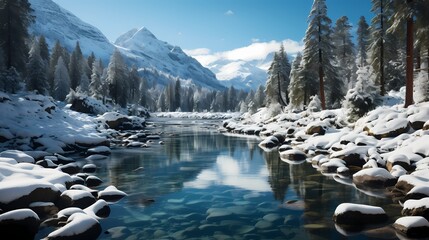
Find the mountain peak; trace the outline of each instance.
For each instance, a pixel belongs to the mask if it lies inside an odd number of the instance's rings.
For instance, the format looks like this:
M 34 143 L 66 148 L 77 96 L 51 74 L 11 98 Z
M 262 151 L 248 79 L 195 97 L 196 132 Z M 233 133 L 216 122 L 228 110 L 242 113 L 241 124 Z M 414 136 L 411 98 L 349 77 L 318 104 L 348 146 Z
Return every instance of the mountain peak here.
M 146 27 L 142 27 L 140 28 L 134 28 L 125 33 L 118 37 L 116 41 L 115 40 L 115 45 L 124 46 L 122 45 L 127 45 L 127 42 L 144 42 L 150 40 L 158 40 L 153 33 L 149 31 Z

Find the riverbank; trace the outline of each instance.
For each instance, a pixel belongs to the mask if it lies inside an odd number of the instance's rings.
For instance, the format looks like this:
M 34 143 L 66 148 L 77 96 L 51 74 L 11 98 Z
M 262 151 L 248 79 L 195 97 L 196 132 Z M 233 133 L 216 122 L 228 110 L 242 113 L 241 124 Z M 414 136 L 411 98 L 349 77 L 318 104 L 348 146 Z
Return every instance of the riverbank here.
M 344 109 L 328 110 L 317 112 L 284 112 L 274 116 L 270 116 L 270 109 L 263 108 L 253 115 L 245 114 L 239 118 L 223 121 L 223 128 L 225 132 L 245 135 L 258 136 L 262 138 L 259 146 L 266 151 L 278 151 L 282 160 L 290 164 L 299 164 L 307 162 L 324 174 L 330 176 L 341 184 L 352 185 L 366 194 L 382 198 L 389 197 L 397 204 L 407 204 L 408 200 L 421 200 L 419 204 L 413 205 L 412 210 L 402 210 L 403 216 L 420 216 L 416 221 L 420 221 L 422 216 L 428 218 L 425 210 L 415 210 L 419 208 L 427 209 L 426 204 L 429 200 L 429 191 L 425 190 L 429 183 L 429 103 L 425 102 L 405 108 L 400 104 L 384 105 L 370 112 L 354 123 L 347 123 Z M 425 218 L 425 228 L 429 226 Z M 341 226 L 343 222 L 336 222 Z

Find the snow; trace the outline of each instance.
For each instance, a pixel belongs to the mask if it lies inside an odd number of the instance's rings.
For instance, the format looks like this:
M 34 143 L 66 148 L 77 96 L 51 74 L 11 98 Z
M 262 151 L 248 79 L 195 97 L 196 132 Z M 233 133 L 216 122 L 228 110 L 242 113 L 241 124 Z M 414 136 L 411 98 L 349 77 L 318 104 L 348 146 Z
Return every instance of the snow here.
M 83 210 L 77 207 L 69 207 L 64 209 L 63 209 L 58 212 L 57 214 L 57 218 L 67 218 L 74 214 L 75 213 L 86 213 Z
M 411 189 L 407 194 L 414 194 L 418 193 L 423 194 L 429 196 L 429 186 L 426 186 L 422 185 L 420 186 L 416 186 Z
M 98 147 L 91 148 L 87 150 L 87 153 L 92 154 L 109 153 L 111 152 L 111 149 L 109 147 L 105 146 L 96 146 Z
M 24 209 L 11 210 L 11 211 L 1 214 L 0 215 L 0 222 L 7 220 L 22 220 L 28 218 L 32 218 L 38 220 L 40 220 L 38 216 L 35 212 L 30 209 L 28 209 L 24 208 Z
M 353 177 L 358 177 L 367 175 L 371 176 L 378 177 L 385 179 L 394 179 L 395 177 L 385 169 L 383 168 L 365 168 L 367 169 L 363 169 L 354 174 Z
M 423 186 L 428 184 L 429 183 L 429 179 L 428 178 L 424 178 L 419 176 L 409 175 L 404 175 L 399 177 L 398 182 L 405 182 L 413 186 Z
M 418 199 L 419 200 L 410 199 L 406 201 L 405 202 L 403 205 L 403 210 L 408 209 L 425 208 L 429 208 L 429 199 L 427 196 L 426 198 Z
M 87 214 L 97 219 L 99 218 L 94 214 L 101 209 L 106 206 L 108 206 L 108 204 L 105 200 L 101 199 L 99 200 L 90 206 L 84 209 L 83 211 Z
M 90 192 L 83 190 L 66 190 L 60 195 L 63 196 L 67 196 L 71 198 L 72 200 L 76 200 L 88 197 L 91 198 L 93 198 L 92 194 Z
M 334 215 L 338 215 L 343 214 L 346 212 L 354 211 L 359 212 L 365 214 L 385 214 L 385 211 L 380 207 L 365 205 L 361 204 L 349 203 L 341 203 L 335 210 Z
M 10 178 L 4 179 L 0 182 L 0 203 L 7 204 L 17 199 L 30 193 L 38 188 L 49 188 L 53 191 L 59 192 L 59 189 L 54 186 L 53 184 L 43 180 L 27 178 L 26 179 L 25 175 L 13 173 Z M 1 170 L 0 168 L 0 173 L 2 173 Z
M 80 234 L 84 232 L 88 229 L 95 225 L 99 224 L 99 222 L 94 218 L 84 213 L 77 212 L 77 213 L 72 214 L 68 219 L 66 225 L 50 233 L 47 238 L 51 238 L 53 239 L 70 237 L 74 235 Z
M 111 195 L 118 195 L 124 196 L 128 195 L 124 192 L 119 190 L 115 187 L 116 186 L 110 185 L 103 190 L 98 193 L 98 198 Z
M 0 157 L 11 158 L 15 159 L 17 162 L 21 162 L 34 163 L 34 158 L 23 152 L 18 150 L 5 150 L 7 151 L 0 152 Z
M 429 223 L 424 217 L 418 216 L 405 216 L 407 217 L 402 217 L 396 220 L 395 223 L 396 224 L 406 227 L 408 230 L 408 228 L 425 227 L 429 227 Z

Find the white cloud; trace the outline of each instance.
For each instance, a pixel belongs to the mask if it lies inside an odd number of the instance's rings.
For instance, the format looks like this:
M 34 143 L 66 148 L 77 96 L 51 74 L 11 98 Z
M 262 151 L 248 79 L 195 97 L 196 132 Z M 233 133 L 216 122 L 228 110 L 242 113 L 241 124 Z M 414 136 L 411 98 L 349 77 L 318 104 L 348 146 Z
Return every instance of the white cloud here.
M 230 16 L 234 15 L 234 12 L 231 10 L 229 10 L 224 13 L 224 14 L 228 16 Z
M 193 57 L 199 61 L 202 65 L 207 67 L 211 64 L 219 60 L 237 61 L 242 60 L 242 61 L 263 60 L 271 53 L 279 50 L 281 43 L 283 43 L 286 53 L 291 56 L 295 55 L 303 49 L 303 43 L 295 41 L 290 39 L 286 39 L 281 42 L 275 41 L 265 42 L 255 42 L 249 45 L 244 47 L 238 48 L 228 51 L 212 53 L 209 49 L 203 48 L 202 49 L 186 50 L 185 52 Z
M 211 53 L 210 49 L 206 48 L 198 48 L 196 49 L 188 50 L 184 49 L 183 51 L 188 55 L 192 56 L 199 55 L 207 55 Z
M 260 42 L 260 39 L 258 38 L 252 38 L 251 41 L 252 43 L 259 42 Z

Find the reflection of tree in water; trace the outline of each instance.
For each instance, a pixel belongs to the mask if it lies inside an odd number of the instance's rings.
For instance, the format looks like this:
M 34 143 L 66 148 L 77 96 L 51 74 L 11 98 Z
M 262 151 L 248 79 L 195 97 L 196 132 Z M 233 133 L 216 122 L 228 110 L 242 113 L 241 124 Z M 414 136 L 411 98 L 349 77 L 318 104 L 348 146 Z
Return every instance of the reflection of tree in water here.
M 272 151 L 270 152 L 264 152 L 264 157 L 269 173 L 269 177 L 268 181 L 271 187 L 274 194 L 274 198 L 279 201 L 283 203 L 290 183 L 289 170 L 289 165 L 284 163 L 280 160 L 278 151 Z M 260 151 L 264 151 L 261 148 Z

